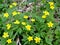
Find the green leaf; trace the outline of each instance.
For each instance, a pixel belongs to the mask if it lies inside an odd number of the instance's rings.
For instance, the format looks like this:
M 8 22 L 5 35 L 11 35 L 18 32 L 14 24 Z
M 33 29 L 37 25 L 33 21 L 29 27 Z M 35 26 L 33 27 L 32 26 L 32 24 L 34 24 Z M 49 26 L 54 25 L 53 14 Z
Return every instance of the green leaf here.
M 22 29 L 20 28 L 17 30 L 20 35 L 22 33 Z

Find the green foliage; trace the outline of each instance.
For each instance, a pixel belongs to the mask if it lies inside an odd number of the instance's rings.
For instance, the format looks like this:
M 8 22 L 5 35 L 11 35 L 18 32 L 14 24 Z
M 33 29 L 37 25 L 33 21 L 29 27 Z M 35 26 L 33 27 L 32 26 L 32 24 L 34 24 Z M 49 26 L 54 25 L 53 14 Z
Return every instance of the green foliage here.
M 13 4 L 14 3 L 9 4 L 5 4 L 1 3 L 0 6 L 0 44 L 3 45 L 16 45 L 16 41 L 18 37 L 19 38 L 22 45 L 59 45 L 60 43 L 60 21 L 58 20 L 59 18 L 57 15 L 58 18 L 58 19 L 53 16 L 57 16 L 54 14 L 58 13 L 56 14 L 59 15 L 60 15 L 60 11 L 58 11 L 59 4 L 57 2 L 59 1 L 56 0 L 52 1 L 54 0 L 48 1 L 50 0 L 46 1 L 48 0 L 43 0 L 39 2 L 39 0 L 28 0 L 28 3 L 33 2 L 35 3 L 32 5 L 33 9 L 31 7 L 32 10 L 27 12 L 23 12 L 22 14 L 22 12 L 18 12 L 16 8 L 17 8 L 18 5 L 15 4 L 17 3 Z M 49 7 L 51 7 L 49 3 L 50 2 L 52 2 L 50 1 L 54 2 L 54 4 L 52 8 Z M 32 36 L 33 38 L 33 40 L 29 39 L 31 40 L 30 42 L 28 38 L 30 37 L 28 36 Z M 8 32 L 9 33 L 4 35 L 4 32 Z M 23 24 L 22 23 L 22 22 L 26 22 L 25 25 Z M 12 39 L 10 41 L 6 41 L 9 39 Z M 43 18 L 42 16 L 47 16 Z M 36 20 L 31 20 L 32 18 Z M 29 17 L 26 18 L 27 15 Z M 6 36 L 6 38 L 4 37 L 3 36 Z M 35 41 L 36 36 L 37 38 Z M 11 4 L 12 7 L 10 7 Z M 45 13 L 43 12 L 46 11 Z M 9 24 L 8 26 L 6 25 Z M 36 42 L 37 39 L 37 44 Z M 1 1 L 2 3 L 2 0 Z M 9 1 L 10 3 L 10 0 Z M 24 17 L 25 16 L 25 19 Z M 19 21 L 16 21 L 17 20 Z M 7 36 L 8 35 L 10 36 Z M 9 42 L 11 43 L 8 43 Z

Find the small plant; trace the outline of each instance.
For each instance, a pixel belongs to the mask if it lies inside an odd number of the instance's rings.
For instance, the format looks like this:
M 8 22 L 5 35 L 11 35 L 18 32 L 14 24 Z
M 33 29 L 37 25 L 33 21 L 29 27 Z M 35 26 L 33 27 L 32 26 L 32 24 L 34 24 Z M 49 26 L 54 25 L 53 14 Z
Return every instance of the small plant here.
M 16 7 L 19 5 L 15 2 L 14 2 L 8 5 L 8 7 L 5 12 L 1 12 L 0 15 L 0 44 L 3 45 L 16 45 L 16 39 L 18 36 L 20 40 L 19 40 L 21 44 L 22 45 L 59 45 L 60 40 L 60 36 L 59 32 L 60 34 L 60 29 L 58 25 L 59 25 L 59 22 L 57 23 L 54 17 L 55 13 L 55 12 L 57 8 L 56 3 L 55 5 L 54 1 L 47 1 L 41 0 L 43 1 L 39 2 L 40 6 L 37 5 L 39 4 L 35 5 L 37 4 L 35 3 L 39 1 L 35 1 L 33 7 L 32 11 L 24 12 L 23 13 L 18 11 L 17 11 Z

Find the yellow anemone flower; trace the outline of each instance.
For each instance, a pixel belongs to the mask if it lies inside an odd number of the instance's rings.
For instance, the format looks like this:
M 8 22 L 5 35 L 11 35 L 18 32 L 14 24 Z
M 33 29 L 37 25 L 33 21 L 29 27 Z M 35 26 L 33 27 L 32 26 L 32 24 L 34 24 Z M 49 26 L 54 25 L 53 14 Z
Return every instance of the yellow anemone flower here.
M 8 44 L 12 43 L 12 39 L 8 39 L 7 42 Z
M 32 41 L 33 39 L 32 35 L 31 37 L 30 35 L 27 39 L 29 40 L 27 41 Z
M 4 32 L 2 37 L 5 38 L 9 37 L 8 32 Z
M 41 39 L 42 38 L 37 37 L 35 39 L 34 37 L 35 43 L 40 43 Z

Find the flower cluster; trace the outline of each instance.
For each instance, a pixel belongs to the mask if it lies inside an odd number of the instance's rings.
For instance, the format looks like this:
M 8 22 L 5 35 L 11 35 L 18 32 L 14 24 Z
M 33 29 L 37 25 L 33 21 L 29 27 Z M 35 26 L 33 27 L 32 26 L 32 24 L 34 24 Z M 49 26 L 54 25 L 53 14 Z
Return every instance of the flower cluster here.
M 2 36 L 4 38 L 8 38 L 10 39 L 6 39 L 8 40 L 6 41 L 8 44 L 12 43 L 12 38 L 11 40 L 9 37 L 9 33 L 8 32 L 4 32 Z M 6 24 L 6 29 L 9 30 L 10 30 L 12 25 L 9 23 Z M 6 18 L 8 18 L 10 16 L 8 12 L 7 12 L 5 13 L 4 13 L 3 17 Z M 13 3 L 9 6 L 9 8 L 13 8 L 13 6 L 17 6 L 17 3 L 15 2 Z M 20 14 L 20 12 L 14 11 L 12 13 L 13 17 L 14 16 L 18 14 Z M 17 20 L 13 23 L 15 24 L 19 24 L 21 23 Z
M 18 3 L 14 2 L 9 6 L 9 8 L 13 8 L 13 6 L 17 6 L 17 4 Z
M 49 14 L 49 12 L 47 11 L 43 11 L 44 15 L 41 17 L 45 19 Z M 53 27 L 53 23 L 52 22 L 48 22 L 50 23 L 47 23 L 48 27 Z
M 21 24 L 25 26 L 26 30 L 30 31 L 32 26 L 23 21 L 21 23 L 20 20 L 17 19 L 13 21 L 13 24 L 17 25 Z M 21 13 L 14 10 L 15 11 L 12 11 L 11 15 L 13 16 L 11 17 L 17 16 L 18 14 L 18 17 Z M 12 30 L 11 29 L 13 25 L 11 23 L 7 23 L 6 25 L 6 29 L 8 30 Z M 4 38 L 9 38 L 9 36 L 8 32 L 4 32 L 2 36 Z M 4 13 L 3 17 L 8 19 L 10 15 L 7 11 L 6 13 Z M 17 3 L 14 2 L 14 4 L 13 2 L 11 6 L 10 4 L 10 8 L 14 7 L 12 6 L 17 6 Z M 5 41 L 9 44 L 12 43 L 12 39 L 7 39 L 7 41 Z M 28 19 L 30 17 L 26 15 L 23 16 L 24 19 Z M 35 19 L 33 18 L 30 19 L 31 22 L 35 22 Z M 32 37 L 27 38 L 31 40 L 28 41 L 31 41 L 32 40 Z M 30 39 L 30 38 L 31 38 L 31 39 Z
M 50 10 L 51 8 L 53 11 L 54 7 L 54 2 L 49 2 L 50 6 Z
M 41 17 L 45 19 L 49 14 L 50 13 L 46 10 L 42 12 L 45 14 Z
M 42 38 L 36 37 L 34 38 L 35 42 L 36 43 L 40 43 L 41 39 Z M 27 41 L 32 41 L 33 39 L 32 35 L 31 37 L 30 35 L 27 39 L 29 40 Z
M 2 37 L 4 38 L 8 38 L 9 36 L 8 32 L 4 32 Z M 12 39 L 8 39 L 6 42 L 9 44 L 12 43 Z
M 4 31 L 2 36 L 3 39 L 5 39 L 6 43 L 9 45 L 9 44 L 12 44 L 13 43 L 15 38 L 16 38 L 16 36 L 20 37 L 21 34 L 21 37 L 23 37 L 22 39 L 20 39 L 21 40 L 22 45 L 30 45 L 30 43 L 33 43 L 33 44 L 31 44 L 31 45 L 36 44 L 37 45 L 37 44 L 40 45 L 41 42 L 41 45 L 44 43 L 45 43 L 46 45 L 49 45 L 50 44 L 51 45 L 50 40 L 49 40 L 51 36 L 50 35 L 47 35 L 49 33 L 50 34 L 50 31 L 51 29 L 49 29 L 54 27 L 54 23 L 53 20 L 49 18 L 50 15 L 52 17 L 49 10 L 52 9 L 53 10 L 54 9 L 54 2 L 49 2 L 50 5 L 50 9 L 48 10 L 47 9 L 43 10 L 43 13 L 41 14 L 41 15 L 37 15 L 38 13 L 32 13 L 30 14 L 29 12 L 24 12 L 24 13 L 18 12 L 18 11 L 16 11 L 16 9 L 13 9 L 13 6 L 15 8 L 15 6 L 17 6 L 17 3 L 15 2 L 10 5 L 9 5 L 9 9 L 5 13 L 3 13 L 2 18 L 4 18 L 2 19 L 3 21 L 2 23 L 3 23 L 3 25 L 4 26 L 3 29 L 4 29 Z M 44 42 L 47 40 L 49 41 L 49 44 L 47 44 Z M 11 11 L 11 12 L 8 12 Z M 41 19 L 40 16 L 41 16 Z M 52 13 L 54 13 L 52 12 Z M 31 14 L 33 14 L 31 15 Z M 3 19 L 5 19 L 3 20 Z M 6 20 L 4 21 L 4 20 Z M 10 33 L 12 33 L 10 34 Z M 46 38 L 46 37 L 48 37 Z M 47 39 L 47 38 L 49 38 Z M 33 11 L 32 11 L 33 12 Z M 35 12 L 35 11 L 34 11 Z M 43 15 L 42 14 L 43 14 Z M 41 15 L 42 15 L 42 16 Z M 19 36 L 18 36 L 19 35 Z M 23 42 L 24 41 L 24 42 Z M 27 44 L 26 44 L 27 43 Z

